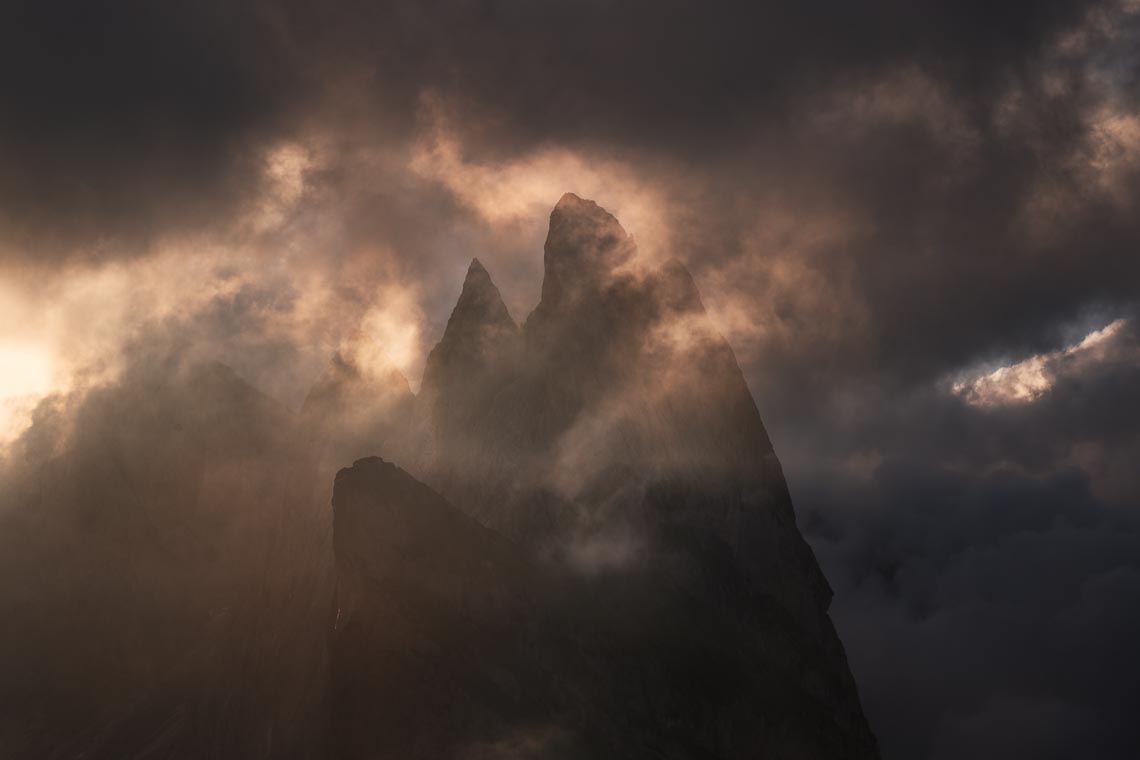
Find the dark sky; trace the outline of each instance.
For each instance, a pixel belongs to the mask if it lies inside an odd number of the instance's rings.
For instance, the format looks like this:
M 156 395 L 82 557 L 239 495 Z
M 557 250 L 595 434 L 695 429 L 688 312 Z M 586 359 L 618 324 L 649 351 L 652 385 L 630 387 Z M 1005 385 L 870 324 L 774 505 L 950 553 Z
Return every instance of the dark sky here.
M 833 612 L 885 758 L 1140 757 L 1140 652 L 1140 138 L 1140 3 L 1135 1 L 686 3 L 669 0 L 378 2 L 9 2 L 0 13 L 0 422 L 15 436 L 37 397 L 114 381 L 139 342 L 178 333 L 178 350 L 223 362 L 294 408 L 335 348 L 366 340 L 417 383 L 424 354 L 446 319 L 471 256 L 484 261 L 518 320 L 536 303 L 547 214 L 563 192 L 574 191 L 612 210 L 636 237 L 647 262 L 675 255 L 692 269 L 708 306 L 735 347 L 787 473 L 801 523 L 837 592 Z

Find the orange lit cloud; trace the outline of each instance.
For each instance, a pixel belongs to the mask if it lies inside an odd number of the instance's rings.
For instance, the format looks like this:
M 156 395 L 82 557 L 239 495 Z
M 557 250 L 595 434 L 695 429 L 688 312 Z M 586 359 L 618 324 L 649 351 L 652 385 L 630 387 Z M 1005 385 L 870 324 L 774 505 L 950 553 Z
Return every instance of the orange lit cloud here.
M 1101 358 L 1106 344 L 1125 326 L 1126 320 L 1117 319 L 1104 327 L 1088 334 L 1079 342 L 1056 351 L 1032 356 L 1020 361 L 953 384 L 952 391 L 973 406 L 988 407 L 1027 403 L 1037 400 L 1053 387 L 1055 380 L 1055 367 L 1059 361 L 1094 362 Z
M 667 249 L 670 240 L 666 200 L 651 178 L 627 163 L 598 155 L 588 155 L 560 146 L 543 148 L 499 162 L 484 162 L 467 157 L 461 135 L 451 124 L 444 105 L 437 96 L 427 95 L 423 100 L 424 131 L 414 150 L 409 165 L 412 172 L 425 179 L 439 182 L 490 225 L 524 227 L 533 233 L 544 231 L 550 211 L 565 192 L 574 192 L 584 198 L 597 199 L 621 220 L 623 226 L 637 241 L 639 255 L 645 260 L 658 257 Z

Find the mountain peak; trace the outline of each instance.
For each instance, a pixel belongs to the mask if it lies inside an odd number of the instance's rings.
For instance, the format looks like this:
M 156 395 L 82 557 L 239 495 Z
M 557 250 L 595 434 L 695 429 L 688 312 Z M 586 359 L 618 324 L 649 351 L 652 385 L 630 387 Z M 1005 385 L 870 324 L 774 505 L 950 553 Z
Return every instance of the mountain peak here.
M 473 258 L 470 264 L 462 287 L 460 296 L 448 322 L 445 334 L 457 330 L 462 331 L 469 323 L 516 327 L 498 289 L 493 282 L 488 272 L 477 258 Z
M 425 369 L 423 384 L 426 388 L 436 387 L 451 368 L 462 367 L 465 373 L 473 363 L 480 363 L 487 351 L 491 350 L 505 338 L 517 332 L 517 327 L 489 274 L 478 259 L 471 260 L 459 298 L 450 316 L 442 338 L 429 355 Z
M 562 210 L 566 211 L 575 209 L 579 207 L 588 207 L 601 208 L 593 201 L 584 199 L 572 192 L 565 192 L 555 206 L 554 211 Z
M 548 234 L 544 248 L 544 277 L 541 303 L 547 308 L 574 299 L 582 295 L 604 289 L 617 269 L 633 255 L 635 248 L 633 241 L 613 215 L 593 201 L 582 198 L 572 193 L 565 193 L 551 213 Z
M 483 277 L 490 279 L 489 274 L 478 258 L 472 258 L 468 270 L 466 277 L 466 280 L 470 280 L 474 277 L 478 278 Z

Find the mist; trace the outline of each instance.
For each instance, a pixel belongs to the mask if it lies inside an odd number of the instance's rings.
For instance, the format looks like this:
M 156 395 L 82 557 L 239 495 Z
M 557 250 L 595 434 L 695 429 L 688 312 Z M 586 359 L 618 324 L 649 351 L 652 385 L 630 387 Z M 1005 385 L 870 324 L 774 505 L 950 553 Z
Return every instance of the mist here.
M 543 249 L 552 210 L 567 191 L 604 206 L 633 238 L 618 277 L 645 284 L 673 260 L 689 270 L 710 323 L 673 314 L 642 335 L 653 379 L 621 384 L 567 427 L 542 486 L 572 502 L 582 482 L 604 471 L 633 411 L 691 394 L 687 372 L 668 374 L 677 356 L 724 339 L 739 365 L 786 477 L 797 520 L 836 595 L 830 610 L 884 758 L 1133 756 L 1140 743 L 1127 684 L 1139 675 L 1140 579 L 1140 321 L 1140 112 L 1137 108 L 1139 8 L 1135 2 L 938 3 L 919 9 L 883 3 L 700 9 L 677 3 L 315 3 L 298 2 L 12 5 L 0 42 L 0 368 L 0 599 L 13 626 L 0 643 L 5 702 L 29 706 L 0 716 L 0 734 L 44 737 L 100 700 L 108 710 L 90 725 L 118 725 L 166 657 L 199 635 L 227 653 L 243 628 L 269 625 L 331 595 L 332 560 L 310 572 L 288 566 L 311 531 L 327 542 L 334 472 L 364 455 L 400 459 L 434 348 L 444 336 L 472 258 L 482 262 L 519 330 L 543 298 Z M 593 578 L 643 561 L 647 542 L 636 520 L 613 520 L 601 498 L 567 543 L 546 547 Z M 162 674 L 163 695 L 196 692 L 202 721 L 222 720 L 212 685 L 232 676 L 224 663 L 208 674 Z M 248 659 L 261 664 L 318 642 L 329 609 L 312 626 Z M 301 692 L 272 708 L 297 717 L 316 709 Z M 54 749 L 60 757 L 92 740 L 80 730 Z M 158 642 L 148 655 L 131 658 L 134 635 Z M 287 568 L 265 591 L 255 567 Z M 304 515 L 271 537 L 261 527 Z M 242 705 L 261 705 L 256 677 Z M 72 683 L 65 698 L 42 684 Z M 161 528 L 146 514 L 162 503 Z

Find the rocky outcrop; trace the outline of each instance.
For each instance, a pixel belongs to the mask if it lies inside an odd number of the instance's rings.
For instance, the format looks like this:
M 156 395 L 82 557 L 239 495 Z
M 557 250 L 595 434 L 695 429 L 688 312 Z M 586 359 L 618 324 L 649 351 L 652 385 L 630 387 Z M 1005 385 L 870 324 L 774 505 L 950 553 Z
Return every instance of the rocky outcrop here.
M 516 325 L 484 266 L 473 260 L 442 339 L 431 353 L 418 395 L 401 374 L 338 353 L 295 416 L 224 368 L 162 355 L 137 362 L 116 385 L 92 391 L 64 415 L 48 409 L 19 446 L 29 465 L 0 492 L 0 570 L 0 607 L 11 622 L 0 634 L 0 738 L 6 757 L 437 758 L 873 758 L 877 754 L 838 638 L 827 615 L 831 592 L 800 533 L 778 460 L 731 348 L 710 322 L 694 280 L 678 261 L 648 266 L 616 219 L 595 203 L 567 194 L 552 212 L 541 301 L 521 326 Z
M 429 355 L 425 367 L 421 391 L 427 394 L 453 392 L 461 385 L 457 380 L 469 378 L 470 373 L 478 373 L 503 360 L 502 354 L 510 345 L 518 330 L 489 274 L 477 259 L 472 259 L 459 298 L 448 321 L 443 337 Z
M 502 452 L 489 451 L 484 447 L 485 433 L 502 419 L 501 410 L 511 403 L 507 394 L 518 354 L 520 333 L 490 277 L 478 260 L 472 260 L 457 303 L 449 319 L 444 334 L 427 358 L 420 392 L 416 400 L 415 423 L 400 446 L 388 450 L 415 471 L 430 474 L 434 483 L 452 483 L 457 489 L 472 480 L 471 474 L 480 473 L 485 499 L 492 499 L 505 488 Z
M 497 566 L 510 559 L 531 583 L 522 588 L 505 573 L 492 577 L 471 571 L 477 560 L 441 566 L 463 598 L 441 597 L 413 639 L 472 625 L 538 662 L 500 652 L 495 663 L 475 651 L 458 659 L 506 673 L 545 672 L 514 688 L 546 705 L 540 719 L 523 721 L 509 705 L 470 724 L 497 727 L 481 740 L 510 743 L 514 735 L 551 727 L 566 747 L 589 748 L 593 756 L 738 757 L 873 757 L 876 753 L 839 640 L 826 614 L 832 593 L 799 530 L 781 468 L 732 350 L 710 321 L 693 278 L 677 260 L 650 268 L 638 260 L 636 246 L 613 216 L 593 202 L 567 193 L 551 213 L 541 302 L 517 330 L 484 268 L 474 261 L 444 337 L 432 353 L 416 407 L 418 438 L 396 456 L 438 496 L 416 491 L 470 535 L 471 548 L 494 545 Z M 362 462 L 340 476 L 338 492 L 361 494 L 360 481 L 373 477 L 367 497 L 337 496 L 342 509 L 360 499 L 401 512 L 386 489 L 407 476 L 388 466 L 386 480 L 365 475 L 381 465 Z M 472 622 L 467 595 L 506 591 L 513 605 Z M 606 654 L 582 661 L 579 649 L 559 649 L 566 631 L 584 631 L 579 646 Z M 411 560 L 378 573 L 388 584 L 391 570 L 408 582 L 420 570 Z M 348 539 L 366 554 L 369 536 L 396 528 L 372 526 Z M 567 682 L 576 697 L 548 695 L 541 678 Z M 648 689 L 662 701 L 630 706 L 629 689 Z M 376 577 L 341 565 L 337 564 L 354 579 L 350 587 L 375 586 Z M 398 607 L 411 610 L 421 595 L 408 589 Z M 471 736 L 465 723 L 448 733 L 456 743 Z M 352 667 L 352 656 L 340 656 L 338 672 Z M 353 605 L 348 620 L 364 615 Z M 436 551 L 428 541 L 421 557 Z
M 458 367 L 436 364 L 429 390 L 416 401 L 434 433 L 417 455 L 405 458 L 410 470 L 470 514 L 507 535 L 547 553 L 589 565 L 663 558 L 673 550 L 661 542 L 650 545 L 647 538 L 669 532 L 707 535 L 722 543 L 759 589 L 781 599 L 807 630 L 825 631 L 830 590 L 798 529 L 780 466 L 733 352 L 711 323 L 692 277 L 677 260 L 643 272 L 631 266 L 637 249 L 615 218 L 596 204 L 567 193 L 553 210 L 546 245 L 543 297 L 512 345 L 510 330 L 503 328 L 498 361 Z M 457 355 L 456 341 L 446 335 L 436 351 Z M 469 312 L 457 306 L 453 322 Z
M 337 758 L 591 758 L 602 757 L 721 758 L 874 758 L 874 743 L 856 707 L 846 697 L 851 681 L 828 667 L 827 653 L 802 633 L 776 600 L 756 593 L 726 558 L 710 548 L 701 583 L 680 583 L 649 568 L 589 576 L 542 561 L 466 515 L 395 465 L 370 457 L 337 474 L 333 503 L 336 529 L 337 609 L 332 639 L 332 751 Z

